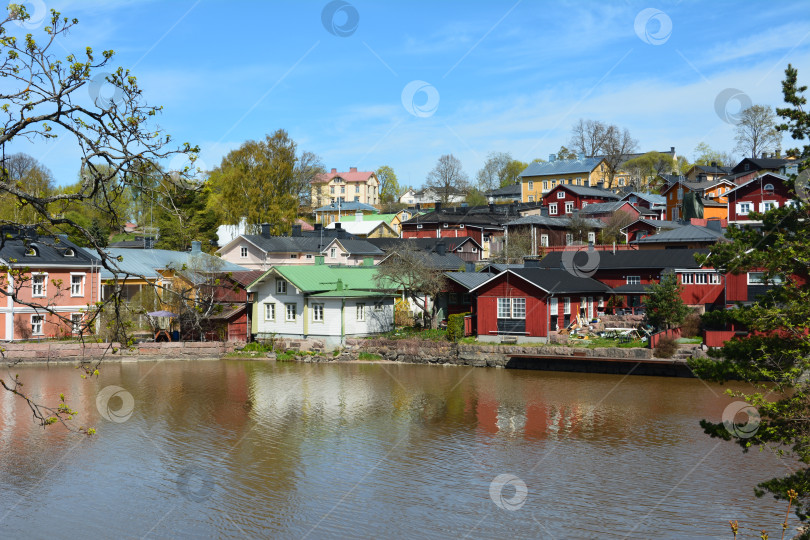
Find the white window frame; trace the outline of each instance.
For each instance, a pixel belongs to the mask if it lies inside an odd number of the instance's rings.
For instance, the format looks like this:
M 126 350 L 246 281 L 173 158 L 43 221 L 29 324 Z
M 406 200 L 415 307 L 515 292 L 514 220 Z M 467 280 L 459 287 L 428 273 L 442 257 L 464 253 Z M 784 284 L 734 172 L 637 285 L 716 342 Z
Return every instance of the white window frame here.
M 566 195 L 566 194 L 563 190 L 559 190 L 557 194 L 557 199 L 564 199 Z
M 295 322 L 297 317 L 297 303 L 285 303 L 285 322 Z
M 528 183 L 528 189 L 529 191 L 533 191 L 534 189 L 534 182 L 531 180 L 529 180 Z
M 84 295 L 85 273 L 71 273 L 70 275 L 71 279 L 70 288 L 71 297 L 83 297 Z M 73 282 L 75 278 L 79 278 L 78 287 L 78 291 L 73 288 L 77 284 Z
M 694 276 L 694 284 L 707 284 L 708 282 L 707 274 L 702 272 L 700 273 L 695 273 Z
M 311 303 L 312 313 L 312 322 L 324 323 L 324 303 Z
M 247 258 L 248 256 L 248 247 L 246 246 L 240 246 L 240 258 Z
M 373 308 L 374 312 L 383 312 L 385 307 L 385 306 L 383 301 L 379 301 L 375 303 Z
M 357 303 L 356 306 L 356 320 L 361 322 L 366 320 L 365 309 L 365 303 Z
M 502 319 L 511 318 L 511 302 L 509 298 L 497 298 L 497 318 Z
M 82 330 L 83 319 L 84 317 L 82 313 L 73 313 L 70 318 L 71 320 L 71 328 L 72 334 L 77 335 L 81 334 Z
M 543 247 L 549 247 L 549 236 L 546 234 L 541 234 L 540 239 L 540 246 Z
M 747 281 L 748 285 L 774 285 L 783 283 L 782 277 L 778 275 L 772 276 L 768 281 L 768 283 L 765 282 L 765 273 L 760 271 L 761 272 L 748 272 L 747 277 Z M 752 276 L 759 276 L 759 277 L 752 280 Z
M 48 273 L 33 273 L 32 276 L 31 285 L 32 297 L 39 298 L 43 298 L 47 296 L 47 289 Z M 38 279 L 42 279 L 41 283 L 36 282 Z
M 45 316 L 43 315 L 32 314 L 30 318 L 32 335 L 40 336 L 44 335 L 44 330 Z
M 573 243 L 573 234 L 571 233 L 566 233 L 566 237 L 565 235 L 566 241 L 566 245 L 572 245 Z
M 572 201 L 568 201 L 566 202 L 565 203 L 565 214 L 572 214 L 574 209 L 574 202 Z
M 630 275 L 626 276 L 626 284 L 629 285 L 640 285 L 641 283 L 641 277 L 638 275 Z
M 551 297 L 549 300 L 549 311 L 550 317 L 555 318 L 559 317 L 559 306 L 557 297 Z M 552 323 L 556 323 L 556 321 L 552 320 Z
M 276 281 L 276 294 L 281 295 L 286 295 L 288 290 L 288 284 L 285 279 L 277 278 Z
M 549 206 L 549 215 L 557 215 L 557 203 L 550 203 Z
M 681 276 L 681 283 L 685 285 L 690 283 L 690 285 L 694 283 L 694 275 L 691 273 L 682 273 Z
M 595 244 L 596 242 L 596 233 L 592 231 L 587 233 L 588 235 L 588 242 L 591 243 Z
M 264 305 L 264 321 L 275 321 L 276 317 L 276 302 L 265 302 Z
M 772 209 L 779 208 L 778 201 L 773 200 L 771 201 L 762 201 L 760 204 L 760 213 L 764 213 Z M 770 204 L 770 208 L 768 207 Z
M 336 258 L 336 253 L 337 251 L 335 247 L 331 247 L 333 248 L 330 248 L 330 258 Z
M 563 309 L 563 314 L 566 315 L 570 315 L 571 313 L 571 301 L 570 297 L 566 297 L 564 298 Z
M 289 258 L 292 259 L 297 259 L 298 257 L 298 255 L 294 253 L 291 253 Z
M 528 202 L 534 202 L 534 196 L 529 196 L 528 198 Z
M 526 298 L 522 297 L 516 297 L 511 299 L 512 301 L 511 312 L 511 319 L 526 319 Z
M 716 273 L 710 273 L 709 276 L 708 280 L 709 284 L 719 284 L 721 283 L 720 274 Z
M 737 214 L 742 215 L 747 215 L 753 211 L 753 203 L 749 202 L 741 202 L 737 204 Z

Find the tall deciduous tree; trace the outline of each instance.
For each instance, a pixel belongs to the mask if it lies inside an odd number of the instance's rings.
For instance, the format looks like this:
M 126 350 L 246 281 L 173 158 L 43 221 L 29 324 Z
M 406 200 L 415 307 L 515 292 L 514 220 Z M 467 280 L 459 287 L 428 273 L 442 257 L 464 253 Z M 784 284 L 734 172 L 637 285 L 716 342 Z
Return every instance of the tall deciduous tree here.
M 751 335 L 726 342 L 717 359 L 693 360 L 691 366 L 699 376 L 719 381 L 740 379 L 750 384 L 727 392 L 756 408 L 756 415 L 750 415 L 743 429 L 739 424 L 740 418 L 725 418 L 719 423 L 720 412 L 713 419 L 700 422 L 707 434 L 737 443 L 745 452 L 753 447 L 770 450 L 789 459 L 789 474 L 760 483 L 754 490 L 758 495 L 770 493 L 779 500 L 794 500 L 794 509 L 799 518 L 806 522 L 810 508 L 810 382 L 806 374 L 810 371 L 810 295 L 810 209 L 806 194 L 806 176 L 801 173 L 794 188 L 798 192 L 795 203 L 752 216 L 763 221 L 760 228 L 729 228 L 727 234 L 732 242 L 715 245 L 706 262 L 721 271 L 740 275 L 752 270 L 761 271 L 764 283 L 772 285 L 770 291 L 753 304 L 721 312 L 720 317 L 749 329 Z M 787 132 L 798 142 L 810 138 L 810 117 L 805 109 L 807 87 L 797 85 L 798 73 L 789 64 L 783 84 L 783 94 L 788 107 L 778 109 L 778 114 L 786 121 L 777 128 Z M 806 171 L 810 161 L 810 144 L 788 151 L 801 160 L 800 170 Z M 800 538 L 807 538 L 810 534 L 806 525 Z
M 380 203 L 384 205 L 389 205 L 397 202 L 404 191 L 399 186 L 397 177 L 392 167 L 385 165 L 378 168 L 375 174 L 380 184 L 379 188 L 380 198 Z
M 312 191 L 312 181 L 325 172 L 324 166 L 320 157 L 312 152 L 308 151 L 304 151 L 297 157 L 294 169 L 295 189 L 299 201 L 302 206 L 310 206 L 314 203 L 311 199 Z
M 37 141 L 59 139 L 73 145 L 78 152 L 77 166 L 82 173 L 79 189 L 68 191 L 44 190 L 45 178 L 27 184 L 12 180 L 11 175 L 4 173 L 0 179 L 0 198 L 11 197 L 22 207 L 34 210 L 30 218 L 0 220 L 0 224 L 11 225 L 15 231 L 23 231 L 27 225 L 35 225 L 42 234 L 39 241 L 57 243 L 61 241 L 56 235 L 68 227 L 94 248 L 103 267 L 117 274 L 117 262 L 101 249 L 91 224 L 80 222 L 61 210 L 66 203 L 78 211 L 116 212 L 116 199 L 140 181 L 136 174 L 146 161 L 155 169 L 178 153 L 187 154 L 192 162 L 198 149 L 187 143 L 175 148 L 170 137 L 153 123 L 161 108 L 146 104 L 135 76 L 122 67 L 115 69 L 108 66 L 115 53 L 109 49 L 99 54 L 88 47 L 79 54 L 68 54 L 63 58 L 57 56 L 66 45 L 61 38 L 79 22 L 53 10 L 42 29 L 17 37 L 18 24 L 31 18 L 23 5 L 10 4 L 6 18 L 0 22 L 0 74 L 3 84 L 0 94 L 0 145 L 15 144 L 23 145 Z M 64 420 L 70 414 L 60 406 L 47 407 L 31 398 L 32 392 L 23 392 L 20 381 L 0 381 L 0 385 L 27 402 L 35 418 L 44 426 Z M 20 294 L 20 289 L 1 286 L 0 293 L 18 304 L 31 307 L 66 325 L 72 324 L 68 315 L 52 307 Z M 90 329 L 106 304 L 113 307 L 115 326 L 122 328 L 119 315 L 122 304 L 119 287 L 113 286 L 103 304 L 88 310 L 84 325 Z M 144 197 L 163 197 L 162 188 L 184 186 L 187 175 L 166 178 L 154 188 L 144 191 Z M 108 99 L 101 96 L 101 87 L 107 88 L 113 97 Z M 4 234 L 0 244 L 10 239 Z M 91 100 L 83 99 L 89 93 Z M 17 270 L 6 268 L 7 273 Z
M 466 192 L 469 184 L 467 175 L 463 170 L 461 162 L 456 157 L 451 154 L 447 154 L 440 157 L 435 167 L 428 173 L 426 186 L 436 191 L 442 203 L 446 203 L 450 201 L 454 195 Z
M 776 129 L 776 118 L 773 111 L 769 106 L 754 105 L 741 112 L 739 122 L 736 127 L 736 151 L 745 156 L 758 157 L 764 152 L 771 152 L 780 148 L 782 135 Z
M 670 155 L 652 151 L 622 163 L 621 168 L 629 172 L 631 177 L 630 182 L 635 189 L 643 189 L 652 184 L 659 175 L 672 173 L 676 166 L 674 161 Z
M 489 191 L 500 187 L 503 176 L 503 172 L 512 160 L 512 156 L 508 153 L 504 152 L 493 152 L 488 155 L 487 160 L 484 165 L 478 172 L 476 177 L 478 189 L 483 192 Z
M 299 193 L 296 178 L 296 145 L 285 130 L 280 129 L 262 141 L 249 141 L 242 144 L 240 148 L 229 153 L 212 173 L 209 179 L 212 188 L 218 196 L 223 223 L 238 223 L 244 217 L 251 232 L 257 233 L 262 223 L 269 223 L 273 234 L 288 233 L 297 215 Z
M 561 160 L 577 160 L 577 154 L 574 150 L 569 150 L 565 145 L 561 146 L 556 155 L 556 159 Z
M 735 164 L 735 160 L 732 155 L 727 152 L 719 151 L 712 149 L 706 142 L 700 142 L 693 151 L 695 156 L 694 163 L 696 165 L 708 166 L 715 162 L 718 166 L 732 166 Z
M 621 164 L 627 160 L 629 154 L 635 153 L 639 143 L 632 137 L 628 129 L 597 121 L 580 119 L 578 123 L 573 126 L 570 145 L 577 153 L 581 153 L 588 157 L 603 157 L 607 166 L 606 177 L 608 187 L 613 187 L 614 178 Z

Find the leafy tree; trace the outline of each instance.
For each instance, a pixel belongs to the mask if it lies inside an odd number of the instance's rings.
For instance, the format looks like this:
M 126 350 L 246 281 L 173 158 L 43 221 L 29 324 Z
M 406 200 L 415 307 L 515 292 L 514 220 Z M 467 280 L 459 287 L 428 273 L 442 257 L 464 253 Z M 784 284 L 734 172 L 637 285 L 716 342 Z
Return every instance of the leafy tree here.
M 675 168 L 674 172 L 677 174 L 684 175 L 690 169 L 692 165 L 685 156 L 678 155 L 675 161 Z
M 101 247 L 106 247 L 108 244 L 108 239 L 111 231 L 107 230 L 103 229 L 100 222 L 97 218 L 93 218 L 90 225 L 89 230 L 93 238 L 95 244 Z
M 646 189 L 646 187 L 654 183 L 656 178 L 662 174 L 671 174 L 676 166 L 674 161 L 670 155 L 652 151 L 622 163 L 621 168 L 629 172 L 631 176 L 631 185 L 638 189 Z
M 608 188 L 612 188 L 614 179 L 620 165 L 627 160 L 627 156 L 635 152 L 638 146 L 638 142 L 630 136 L 629 130 L 620 128 L 615 125 L 609 125 L 599 121 L 580 119 L 578 123 L 573 126 L 570 145 L 576 152 L 581 153 L 588 157 L 604 157 L 607 168 L 606 175 Z
M 320 157 L 312 152 L 304 151 L 297 157 L 294 169 L 294 179 L 295 189 L 299 202 L 303 206 L 310 206 L 314 203 L 311 199 L 312 191 L 312 181 L 325 172 L 324 166 Z
M 383 205 L 389 205 L 397 202 L 404 191 L 400 188 L 397 177 L 394 171 L 390 166 L 385 165 L 378 168 L 375 174 L 380 182 L 379 190 L 380 196 L 380 203 Z
M 6 183 L 20 188 L 39 197 L 46 197 L 52 193 L 54 181 L 51 171 L 32 157 L 24 153 L 17 153 L 6 157 L 3 179 Z M 21 199 L 8 192 L 0 192 L 0 219 L 17 223 L 31 223 L 43 221 L 36 211 L 25 199 Z
M 615 242 L 623 244 L 625 237 L 621 230 L 632 223 L 637 219 L 630 212 L 620 211 L 616 211 L 606 220 L 604 220 L 604 226 L 600 231 L 598 235 L 600 243 L 605 244 L 611 244 Z
M 196 240 L 201 241 L 204 249 L 210 251 L 215 248 L 217 239 L 216 231 L 218 223 L 217 215 L 208 202 L 211 192 L 210 183 L 206 183 L 193 190 L 183 189 L 173 194 L 171 199 L 172 211 L 161 211 L 156 222 L 158 229 L 158 239 L 155 244 L 155 248 L 182 251 L 190 250 L 191 242 Z
M 487 198 L 485 194 L 476 188 L 472 188 L 467 192 L 465 200 L 468 206 L 479 206 L 487 204 Z
M 487 160 L 484 165 L 477 173 L 477 186 L 480 191 L 485 192 L 495 189 L 501 186 L 501 182 L 504 170 L 512 160 L 512 156 L 508 153 L 502 152 L 493 152 L 488 155 Z
M 668 329 L 678 327 L 689 313 L 690 309 L 683 301 L 680 295 L 681 287 L 675 274 L 670 272 L 662 275 L 659 283 L 654 283 L 650 285 L 645 305 L 647 321 L 657 328 Z
M 121 195 L 139 182 L 136 174 L 146 162 L 155 169 L 178 153 L 186 154 L 192 162 L 196 159 L 197 148 L 187 143 L 175 148 L 170 136 L 153 123 L 161 108 L 146 104 L 136 77 L 123 67 L 113 69 L 108 65 L 115 54 L 110 50 L 97 53 L 87 46 L 80 54 L 67 53 L 64 58 L 57 56 L 65 46 L 63 38 L 78 22 L 52 10 L 46 25 L 20 39 L 15 36 L 17 22 L 31 18 L 24 5 L 10 4 L 6 18 L 0 22 L 0 76 L 4 81 L 0 96 L 0 145 L 57 139 L 73 144 L 80 154 L 77 165 L 82 172 L 78 189 L 69 191 L 56 191 L 49 188 L 49 175 L 42 170 L 25 182 L 14 179 L 11 170 L 0 179 L 0 200 L 14 199 L 20 209 L 31 209 L 32 213 L 0 218 L 1 223 L 21 232 L 33 225 L 41 232 L 40 241 L 61 241 L 56 235 L 68 227 L 95 249 L 103 267 L 117 273 L 117 264 L 98 244 L 98 234 L 90 230 L 92 224 L 75 218 L 76 213 L 93 216 L 95 212 L 116 213 Z M 35 419 L 44 426 L 65 421 L 69 414 L 62 405 L 49 407 L 29 396 L 37 394 L 22 390 L 20 380 L 0 381 L 0 385 L 27 403 Z M 88 311 L 84 326 L 90 329 L 106 307 L 113 315 L 111 324 L 124 329 L 119 316 L 122 303 L 118 287 L 110 287 L 111 294 L 99 305 Z M 0 292 L 18 304 L 35 308 L 65 325 L 72 324 L 67 315 L 21 294 L 19 288 L 0 287 Z M 188 176 L 181 173 L 174 177 L 165 176 L 155 189 L 144 192 L 145 197 L 164 197 L 163 189 L 170 186 L 180 190 Z M 106 86 L 112 91 L 113 99 L 99 97 L 99 86 Z M 5 268 L 4 272 L 16 278 L 24 277 L 16 268 Z M 89 90 L 92 99 L 88 103 L 78 97 Z M 84 364 L 85 370 L 92 374 L 96 365 Z M 110 217 L 108 222 L 117 222 L 118 218 Z M 2 243 L 10 239 L 4 235 Z
M 443 204 L 449 202 L 455 194 L 465 192 L 468 188 L 468 177 L 463 170 L 461 162 L 456 157 L 450 154 L 440 156 L 435 167 L 428 173 L 426 186 L 437 192 Z
M 509 228 L 506 235 L 501 242 L 501 249 L 496 252 L 491 254 L 490 259 L 494 263 L 522 264 L 525 258 L 534 255 L 534 249 L 530 229 L 527 227 L 513 226 Z
M 735 164 L 735 160 L 732 155 L 726 152 L 717 151 L 713 149 L 705 142 L 700 142 L 696 147 L 694 151 L 695 154 L 694 165 L 698 165 L 707 166 L 714 162 L 719 166 L 732 166 Z
M 758 484 L 754 492 L 759 496 L 768 493 L 781 500 L 795 499 L 795 513 L 806 522 L 810 508 L 810 382 L 806 375 L 810 369 L 810 290 L 806 284 L 810 278 L 810 209 L 806 197 L 799 196 L 795 205 L 774 209 L 764 214 L 753 214 L 752 219 L 762 220 L 762 228 L 729 228 L 727 234 L 733 242 L 715 245 L 705 261 L 720 271 L 741 274 L 753 269 L 762 271 L 771 288 L 758 302 L 720 313 L 725 321 L 744 325 L 751 333 L 746 338 L 727 341 L 716 359 L 692 360 L 691 366 L 699 376 L 718 381 L 740 379 L 747 382 L 746 390 L 726 391 L 754 407 L 757 413 L 741 430 L 736 418 L 720 423 L 705 420 L 700 423 L 707 435 L 736 442 L 745 452 L 754 447 L 771 450 L 779 455 L 789 457 L 793 473 Z M 778 109 L 778 114 L 787 121 L 777 128 L 789 132 L 796 141 L 810 138 L 810 115 L 804 110 L 806 86 L 797 86 L 798 72 L 789 64 L 783 84 L 783 94 L 788 107 Z M 801 160 L 800 169 L 806 171 L 810 161 L 810 144 L 802 148 L 793 148 L 788 152 Z M 793 186 L 798 193 L 805 194 L 806 185 Z M 806 526 L 800 538 L 808 538 L 810 534 Z
M 573 151 L 568 149 L 565 145 L 561 146 L 556 155 L 556 159 L 561 160 L 577 160 L 577 153 Z
M 269 223 L 273 234 L 285 233 L 290 230 L 297 214 L 299 192 L 295 174 L 296 164 L 296 145 L 285 130 L 280 129 L 262 141 L 248 141 L 229 153 L 212 173 L 209 179 L 212 190 L 217 194 L 220 205 L 220 218 L 222 223 L 239 223 L 241 218 L 245 218 L 250 231 L 258 232 L 262 223 Z
M 769 152 L 780 148 L 782 136 L 776 129 L 776 118 L 773 111 L 769 106 L 754 105 L 741 111 L 740 120 L 736 127 L 736 134 L 735 139 L 737 143 L 736 151 L 743 155 L 748 155 L 752 158 L 758 157 L 764 152 Z
M 568 224 L 566 228 L 572 235 L 574 242 L 579 243 L 585 243 L 587 239 L 587 233 L 593 230 L 593 226 L 590 221 L 577 213 L 568 217 Z
M 519 175 L 528 167 L 528 163 L 512 159 L 502 170 L 500 176 L 500 183 L 499 187 L 504 187 L 519 182 Z

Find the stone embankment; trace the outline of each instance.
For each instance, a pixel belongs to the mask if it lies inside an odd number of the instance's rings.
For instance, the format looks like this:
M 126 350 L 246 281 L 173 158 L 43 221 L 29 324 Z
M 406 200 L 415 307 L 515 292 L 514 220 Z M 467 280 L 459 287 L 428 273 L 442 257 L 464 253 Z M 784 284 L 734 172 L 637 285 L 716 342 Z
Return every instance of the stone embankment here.
M 202 359 L 217 359 L 234 350 L 236 344 L 224 342 L 180 342 L 140 343 L 129 348 L 123 347 L 118 343 L 75 343 L 54 341 L 37 343 L 8 343 L 2 344 L 4 362 L 12 361 L 30 363 L 93 361 L 103 359 L 107 361 L 126 361 L 170 359 L 179 359 L 193 360 Z

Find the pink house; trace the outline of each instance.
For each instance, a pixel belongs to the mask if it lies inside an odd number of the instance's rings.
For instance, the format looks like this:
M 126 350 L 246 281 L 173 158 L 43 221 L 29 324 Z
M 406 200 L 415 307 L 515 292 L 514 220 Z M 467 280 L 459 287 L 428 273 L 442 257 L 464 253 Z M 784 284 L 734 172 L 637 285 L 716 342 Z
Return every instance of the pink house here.
M 11 239 L 5 239 L 0 246 L 0 263 L 6 268 L 1 278 L 6 301 L 0 301 L 0 340 L 10 341 L 14 340 L 56 337 L 89 332 L 83 326 L 86 322 L 86 314 L 93 304 L 101 300 L 100 265 L 98 259 L 69 241 L 66 237 L 40 236 L 13 231 Z

